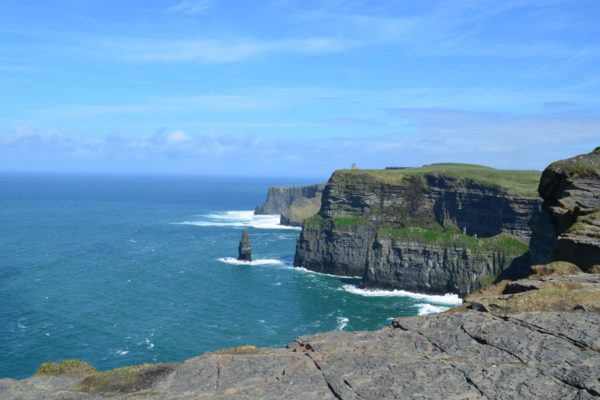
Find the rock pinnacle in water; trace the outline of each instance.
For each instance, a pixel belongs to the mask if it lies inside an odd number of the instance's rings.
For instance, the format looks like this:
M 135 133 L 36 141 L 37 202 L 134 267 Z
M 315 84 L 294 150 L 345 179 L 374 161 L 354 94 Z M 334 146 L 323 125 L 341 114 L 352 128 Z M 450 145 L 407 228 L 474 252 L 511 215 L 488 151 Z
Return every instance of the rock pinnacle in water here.
M 248 262 L 252 261 L 252 248 L 249 239 L 249 235 L 247 230 L 243 230 L 242 237 L 239 244 L 238 251 L 239 255 L 238 256 L 238 260 L 244 261 L 248 261 Z

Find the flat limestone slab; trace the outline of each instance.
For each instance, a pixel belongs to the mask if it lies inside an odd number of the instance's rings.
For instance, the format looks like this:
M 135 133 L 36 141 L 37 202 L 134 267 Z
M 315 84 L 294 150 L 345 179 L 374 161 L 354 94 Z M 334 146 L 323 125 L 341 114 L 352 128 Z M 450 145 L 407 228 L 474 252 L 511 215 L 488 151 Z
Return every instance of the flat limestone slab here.
M 500 316 L 472 311 L 395 319 L 391 327 L 371 332 L 334 332 L 301 337 L 290 343 L 286 349 L 259 349 L 246 353 L 224 352 L 210 353 L 182 362 L 169 374 L 161 377 L 142 390 L 132 393 L 86 393 L 81 391 L 79 385 L 83 378 L 38 376 L 19 381 L 11 379 L 0 379 L 0 399 L 11 399 L 379 399 L 384 398 L 409 399 L 540 399 L 590 399 L 600 396 L 600 313 L 585 311 L 557 312 L 534 312 Z

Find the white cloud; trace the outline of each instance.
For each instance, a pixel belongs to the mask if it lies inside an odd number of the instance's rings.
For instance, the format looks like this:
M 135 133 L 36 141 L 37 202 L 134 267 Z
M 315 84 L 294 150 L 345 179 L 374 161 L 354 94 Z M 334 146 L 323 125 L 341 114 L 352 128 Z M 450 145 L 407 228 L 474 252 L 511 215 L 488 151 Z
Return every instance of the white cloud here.
M 413 128 L 369 136 L 288 139 L 283 136 L 270 138 L 249 134 L 211 130 L 197 131 L 192 134 L 184 130 L 161 131 L 142 137 L 130 135 L 112 135 L 99 139 L 87 139 L 82 136 L 61 134 L 56 132 L 38 133 L 24 127 L 0 134 L 0 160 L 13 160 L 11 168 L 27 168 L 26 155 L 42 160 L 60 156 L 60 160 L 46 163 L 50 167 L 57 166 L 69 159 L 97 159 L 99 169 L 116 169 L 136 160 L 142 170 L 152 170 L 157 162 L 172 171 L 184 170 L 190 166 L 201 168 L 215 168 L 224 173 L 240 173 L 245 175 L 302 171 L 308 174 L 328 174 L 334 169 L 348 166 L 355 161 L 362 167 L 382 168 L 389 165 L 412 166 L 444 161 L 479 163 L 501 168 L 542 169 L 552 161 L 590 151 L 600 143 L 600 117 L 579 112 L 514 115 L 430 108 L 395 108 L 386 110 L 389 118 L 409 121 Z M 243 132 L 245 127 L 231 128 Z
M 187 142 L 191 140 L 191 137 L 184 132 L 182 131 L 174 131 L 168 135 L 167 140 L 170 143 L 178 143 Z

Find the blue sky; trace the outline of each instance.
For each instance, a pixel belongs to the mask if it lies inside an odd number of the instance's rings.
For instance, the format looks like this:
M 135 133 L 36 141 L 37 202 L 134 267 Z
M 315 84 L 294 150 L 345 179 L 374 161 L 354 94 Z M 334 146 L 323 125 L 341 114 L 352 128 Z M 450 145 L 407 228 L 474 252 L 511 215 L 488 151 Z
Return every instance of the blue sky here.
M 481 163 L 501 168 L 543 169 L 551 161 L 591 150 L 600 144 L 600 1 L 498 0 L 413 1 L 267 0 L 262 2 L 211 0 L 114 1 L 110 0 L 47 0 L 43 1 L 1 0 L 0 11 L 0 171 L 28 171 L 226 175 L 328 176 L 332 170 L 356 163 L 361 167 L 410 166 L 446 161 Z

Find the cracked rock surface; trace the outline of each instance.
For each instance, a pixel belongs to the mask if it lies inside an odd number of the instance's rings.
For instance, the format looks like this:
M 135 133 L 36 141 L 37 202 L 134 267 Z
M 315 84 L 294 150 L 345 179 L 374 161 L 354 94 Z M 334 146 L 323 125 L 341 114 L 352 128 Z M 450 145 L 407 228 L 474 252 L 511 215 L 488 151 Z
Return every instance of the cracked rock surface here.
M 396 319 L 389 328 L 371 332 L 334 332 L 301 337 L 290 343 L 286 349 L 257 349 L 251 352 L 210 353 L 177 364 L 169 374 L 159 376 L 145 388 L 132 393 L 110 392 L 85 393 L 79 384 L 85 377 L 37 376 L 19 381 L 10 379 L 0 379 L 0 398 L 5 399 L 342 399 L 414 398 L 419 399 L 470 399 L 501 398 L 588 399 L 600 397 L 600 313 L 579 310 L 566 312 L 529 312 L 502 316 L 472 311 Z

